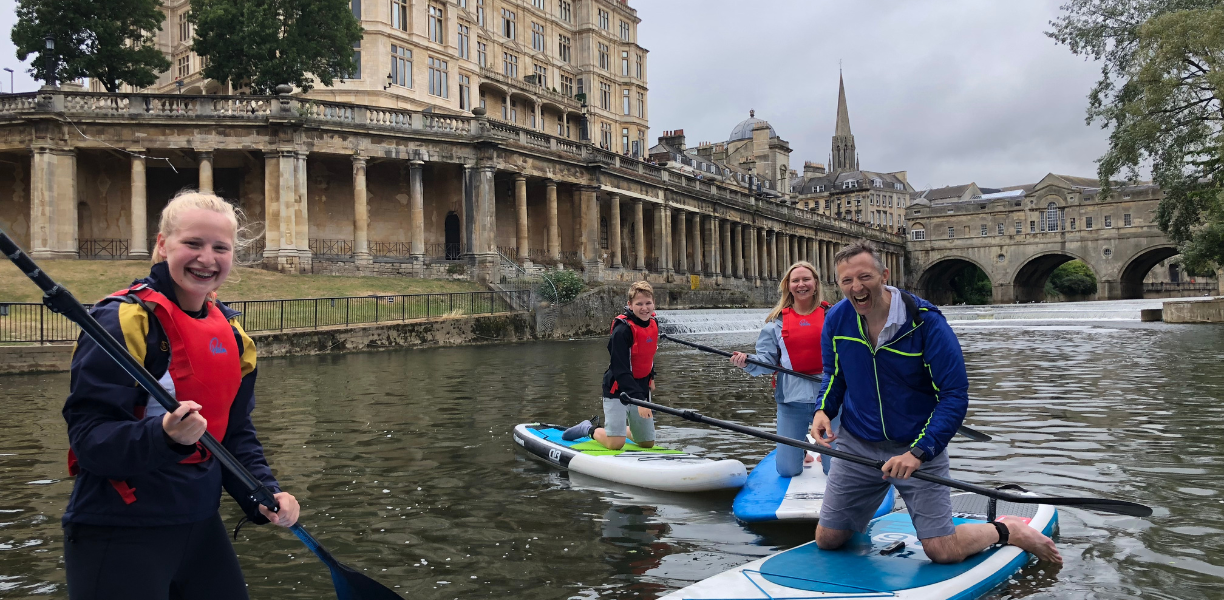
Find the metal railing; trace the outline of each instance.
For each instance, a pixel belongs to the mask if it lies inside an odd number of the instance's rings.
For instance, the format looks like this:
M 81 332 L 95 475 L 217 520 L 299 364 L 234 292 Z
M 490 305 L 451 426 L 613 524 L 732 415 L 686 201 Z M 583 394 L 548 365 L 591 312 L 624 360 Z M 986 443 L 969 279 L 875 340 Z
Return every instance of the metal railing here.
M 79 239 L 77 257 L 83 259 L 117 260 L 129 258 L 129 241 L 122 239 Z
M 369 248 L 371 255 L 376 259 L 406 259 L 410 257 L 411 253 L 411 243 L 398 241 L 394 242 L 376 241 L 369 241 Z
M 326 258 L 338 259 L 352 259 L 354 244 L 352 240 L 327 239 L 310 238 L 308 242 L 308 246 L 313 258 L 328 259 Z
M 1211 281 L 1205 281 L 1201 282 L 1154 282 L 1150 283 L 1146 282 L 1143 285 L 1144 292 L 1213 292 L 1219 289 L 1218 283 Z
M 314 329 L 396 322 L 440 317 L 491 314 L 514 311 L 530 305 L 531 289 L 423 294 L 233 301 L 225 304 L 240 312 L 239 323 L 247 333 Z M 61 315 L 52 312 L 40 303 L 0 303 L 0 343 L 40 343 L 75 342 L 80 332 L 76 324 Z

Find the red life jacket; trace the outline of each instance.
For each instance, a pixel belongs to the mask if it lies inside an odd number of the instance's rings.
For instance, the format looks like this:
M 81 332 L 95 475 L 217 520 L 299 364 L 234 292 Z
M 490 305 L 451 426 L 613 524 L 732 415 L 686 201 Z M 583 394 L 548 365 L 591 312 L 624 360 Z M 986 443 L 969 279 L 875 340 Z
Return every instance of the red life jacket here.
M 822 372 L 823 368 L 821 348 L 821 338 L 826 309 L 830 306 L 823 301 L 820 306 L 809 315 L 800 315 L 789 307 L 781 310 L 782 324 L 781 335 L 791 363 L 791 369 L 806 374 L 817 374 Z
M 196 319 L 187 314 L 167 297 L 143 284 L 113 294 L 111 298 L 124 299 L 135 297 L 150 311 L 165 333 L 170 350 L 170 360 L 167 371 L 174 384 L 174 396 L 181 401 L 190 400 L 202 405 L 200 413 L 207 421 L 207 431 L 220 442 L 227 430 L 230 408 L 241 384 L 241 358 L 232 327 L 216 305 L 209 306 L 205 318 Z M 179 461 L 184 464 L 202 463 L 210 459 L 212 455 L 197 441 L 197 452 Z M 110 480 L 127 504 L 135 503 L 134 489 L 124 481 Z M 79 469 L 74 453 L 69 449 L 68 464 L 70 475 L 76 475 Z M 144 418 L 145 406 L 135 408 L 136 419 Z
M 615 318 L 609 332 L 614 331 L 618 320 L 630 326 L 634 338 L 630 351 L 631 372 L 634 379 L 641 379 L 647 377 L 653 370 L 653 361 L 658 347 L 659 331 L 657 322 L 652 315 L 646 327 L 639 326 L 624 313 Z M 618 383 L 613 381 L 611 392 L 615 394 L 618 390 Z

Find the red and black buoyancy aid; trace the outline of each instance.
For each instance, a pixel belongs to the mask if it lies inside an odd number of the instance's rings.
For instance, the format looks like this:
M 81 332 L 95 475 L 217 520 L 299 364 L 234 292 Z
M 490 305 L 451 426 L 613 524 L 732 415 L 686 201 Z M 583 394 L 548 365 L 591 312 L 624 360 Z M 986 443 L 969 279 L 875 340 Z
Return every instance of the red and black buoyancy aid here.
M 647 326 L 643 327 L 638 325 L 625 314 L 620 314 L 613 321 L 609 332 L 614 331 L 618 321 L 622 322 L 629 326 L 633 336 L 633 343 L 630 349 L 630 359 L 632 376 L 636 379 L 648 377 L 653 370 L 653 361 L 658 347 L 659 331 L 657 322 L 652 314 Z M 618 383 L 613 381 L 611 391 L 614 395 L 618 390 Z
M 210 306 L 203 318 L 192 318 L 167 297 L 142 283 L 114 294 L 108 298 L 123 301 L 138 301 L 155 319 L 165 334 L 170 351 L 170 359 L 167 371 L 174 385 L 174 396 L 179 400 L 191 400 L 203 406 L 199 413 L 207 420 L 207 431 L 219 441 L 223 439 L 227 428 L 230 408 L 241 385 L 241 358 L 232 327 L 218 307 Z M 135 490 L 124 481 L 110 480 L 127 504 L 135 502 Z M 211 454 L 198 442 L 197 451 L 179 462 L 185 464 L 201 463 L 211 459 Z M 69 449 L 68 464 L 70 475 L 76 475 L 79 469 L 75 455 Z M 145 406 L 135 407 L 135 418 L 144 418 Z
M 790 306 L 781 310 L 782 324 L 781 336 L 791 363 L 791 369 L 806 374 L 819 374 L 823 371 L 821 340 L 826 311 L 830 305 L 823 301 L 812 313 L 805 315 L 798 314 Z

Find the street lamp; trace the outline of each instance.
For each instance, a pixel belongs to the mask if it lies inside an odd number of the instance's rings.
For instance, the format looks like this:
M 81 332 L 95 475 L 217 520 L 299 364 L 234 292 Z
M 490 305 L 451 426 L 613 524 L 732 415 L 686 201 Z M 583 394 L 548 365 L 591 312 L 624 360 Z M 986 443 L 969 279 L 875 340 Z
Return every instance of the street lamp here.
M 9 68 L 2 69 L 10 74 L 10 93 L 15 93 L 15 89 L 13 83 L 13 77 L 14 71 Z
M 56 83 L 56 75 L 55 70 L 57 62 L 54 56 L 55 42 L 53 36 L 47 35 L 45 39 L 46 74 L 45 79 L 46 86 L 55 87 Z

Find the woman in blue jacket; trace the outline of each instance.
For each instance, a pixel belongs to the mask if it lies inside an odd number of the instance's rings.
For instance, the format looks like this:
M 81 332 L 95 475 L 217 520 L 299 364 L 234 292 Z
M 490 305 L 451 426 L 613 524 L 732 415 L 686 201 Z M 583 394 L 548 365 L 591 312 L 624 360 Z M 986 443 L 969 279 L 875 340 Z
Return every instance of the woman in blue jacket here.
M 755 355 L 734 352 L 729 361 L 754 376 L 775 374 L 774 370 L 746 363 L 750 359 L 813 375 L 821 374 L 823 367 L 820 343 L 827 304 L 823 302 L 817 270 L 808 261 L 794 263 L 787 271 L 779 285 L 780 299 L 766 319 L 766 324 L 758 336 Z M 778 372 L 775 384 L 775 399 L 777 403 L 777 434 L 804 442 L 815 412 L 820 383 Z M 808 460 L 806 451 L 784 444 L 777 444 L 776 469 L 782 477 L 793 477 L 802 472 L 804 461 Z M 827 474 L 830 461 L 824 460 L 824 468 Z
M 252 522 L 291 526 L 300 511 L 295 497 L 280 490 L 266 460 L 250 416 L 255 401 L 256 349 L 235 318 L 239 314 L 216 300 L 215 293 L 231 272 L 239 218 L 233 206 L 211 194 L 187 193 L 174 198 L 163 211 L 149 276 L 97 303 L 91 314 L 181 402 L 178 410 L 168 414 L 88 336 L 80 336 L 71 363 L 71 391 L 63 410 L 70 442 L 69 471 L 77 477 L 62 523 L 65 533 L 65 561 L 70 599 L 244 599 L 247 593 L 241 570 L 218 511 L 221 488 L 228 490 Z M 251 500 L 244 489 L 198 442 L 206 431 L 212 433 L 247 469 L 273 491 L 281 510 L 275 514 Z

